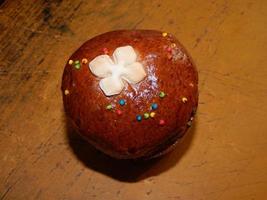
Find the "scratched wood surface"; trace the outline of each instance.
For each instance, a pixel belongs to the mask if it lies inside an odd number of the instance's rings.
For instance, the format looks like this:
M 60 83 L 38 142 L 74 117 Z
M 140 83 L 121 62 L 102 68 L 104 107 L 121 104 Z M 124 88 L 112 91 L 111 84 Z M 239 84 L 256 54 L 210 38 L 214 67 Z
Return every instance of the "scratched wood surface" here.
M 88 1 L 76 0 L 47 0 L 31 1 L 8 0 L 1 1 L 0 14 L 0 200 L 27 199 L 54 199 L 79 200 L 83 199 L 116 200 L 120 199 L 183 200 L 238 200 L 267 199 L 267 128 L 266 123 L 267 99 L 267 1 L 255 0 L 219 0 L 215 1 L 197 0 L 164 0 L 146 1 L 92 0 Z M 161 159 L 145 163 L 118 162 L 106 157 L 88 146 L 66 123 L 61 100 L 60 84 L 64 65 L 70 54 L 86 40 L 100 33 L 116 29 L 136 29 L 134 28 L 163 30 L 175 34 L 189 51 L 194 59 L 199 71 L 200 102 L 196 122 L 179 148 Z

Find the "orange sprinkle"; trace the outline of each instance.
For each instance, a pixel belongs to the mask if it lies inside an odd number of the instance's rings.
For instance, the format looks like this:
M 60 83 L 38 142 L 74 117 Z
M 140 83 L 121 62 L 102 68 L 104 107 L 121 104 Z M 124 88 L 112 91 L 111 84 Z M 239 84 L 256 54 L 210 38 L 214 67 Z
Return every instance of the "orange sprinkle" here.
M 65 95 L 69 95 L 70 94 L 69 90 L 66 89 L 64 92 Z
M 167 56 L 168 60 L 171 60 L 172 58 L 172 54 L 168 54 Z
M 85 64 L 89 61 L 85 58 L 83 58 L 82 61 L 83 64 Z
M 182 97 L 182 102 L 185 103 L 189 100 L 185 97 Z
M 169 34 L 167 32 L 163 32 L 162 35 L 164 37 L 165 37 Z
M 175 42 L 174 44 L 173 42 L 171 45 L 172 48 L 175 48 L 176 46 Z

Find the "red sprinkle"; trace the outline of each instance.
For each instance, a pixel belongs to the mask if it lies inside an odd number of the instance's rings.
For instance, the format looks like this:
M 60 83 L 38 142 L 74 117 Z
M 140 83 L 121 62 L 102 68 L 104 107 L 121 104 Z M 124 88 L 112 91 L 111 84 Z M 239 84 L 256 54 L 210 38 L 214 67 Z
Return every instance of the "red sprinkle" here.
M 116 110 L 116 112 L 118 115 L 122 115 L 122 111 L 120 110 Z
M 168 52 L 171 52 L 172 50 L 171 46 L 170 48 L 169 46 L 167 49 Z
M 159 120 L 159 125 L 163 126 L 164 124 L 165 126 L 165 121 L 162 119 Z
M 109 52 L 107 48 L 103 48 L 103 52 L 106 54 L 108 54 L 108 52 Z

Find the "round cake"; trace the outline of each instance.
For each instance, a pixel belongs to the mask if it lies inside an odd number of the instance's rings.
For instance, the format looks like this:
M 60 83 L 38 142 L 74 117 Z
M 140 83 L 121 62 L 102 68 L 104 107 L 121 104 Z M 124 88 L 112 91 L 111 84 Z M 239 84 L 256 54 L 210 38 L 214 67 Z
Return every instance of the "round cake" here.
M 97 36 L 84 43 L 68 60 L 64 70 L 62 81 L 62 89 L 64 106 L 67 116 L 79 134 L 97 149 L 112 157 L 120 159 L 148 159 L 164 154 L 173 148 L 191 125 L 198 105 L 198 74 L 191 58 L 184 48 L 172 34 L 153 30 L 120 30 L 105 33 Z

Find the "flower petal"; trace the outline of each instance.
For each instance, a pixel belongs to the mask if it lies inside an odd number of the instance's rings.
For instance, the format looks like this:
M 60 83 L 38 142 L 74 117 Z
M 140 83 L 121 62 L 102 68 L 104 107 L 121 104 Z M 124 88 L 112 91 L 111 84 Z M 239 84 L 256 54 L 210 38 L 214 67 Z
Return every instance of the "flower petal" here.
M 134 62 L 134 63 L 125 67 L 124 71 L 125 71 L 123 75 L 122 74 L 122 78 L 129 82 L 129 83 L 134 84 L 138 83 L 146 77 L 146 73 L 144 69 L 142 64 L 138 62 Z
M 133 48 L 134 47 L 128 46 L 122 46 L 124 47 L 119 47 L 114 51 L 113 56 L 115 63 L 129 64 L 131 64 L 136 61 L 137 57 L 137 56 Z
M 112 76 L 110 77 L 108 77 L 101 80 L 99 84 L 100 86 L 100 87 L 105 94 L 107 96 L 111 96 L 117 94 L 118 94 L 122 91 L 124 87 L 124 83 L 123 82 L 120 78 Z
M 109 77 L 107 76 L 111 75 L 111 70 L 113 63 L 113 62 L 108 55 L 100 55 L 95 58 L 89 63 L 89 67 L 92 73 L 97 76 L 102 78 Z

